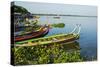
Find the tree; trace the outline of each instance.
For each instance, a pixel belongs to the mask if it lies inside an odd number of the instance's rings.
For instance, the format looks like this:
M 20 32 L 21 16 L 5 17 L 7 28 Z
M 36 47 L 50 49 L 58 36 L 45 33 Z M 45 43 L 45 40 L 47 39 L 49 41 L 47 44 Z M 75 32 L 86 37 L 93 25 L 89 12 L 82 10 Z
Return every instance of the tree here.
M 29 13 L 27 9 L 21 6 L 20 6 L 15 5 L 11 6 L 11 12 L 14 12 L 24 14 Z

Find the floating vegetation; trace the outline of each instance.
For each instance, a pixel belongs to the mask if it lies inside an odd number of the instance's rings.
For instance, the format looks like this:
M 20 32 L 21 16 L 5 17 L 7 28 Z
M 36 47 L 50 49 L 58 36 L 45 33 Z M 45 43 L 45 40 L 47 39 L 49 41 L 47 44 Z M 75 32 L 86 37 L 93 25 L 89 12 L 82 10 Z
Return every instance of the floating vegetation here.
M 65 24 L 63 23 L 60 23 L 56 24 L 51 24 L 52 27 L 59 28 L 64 28 L 65 26 Z

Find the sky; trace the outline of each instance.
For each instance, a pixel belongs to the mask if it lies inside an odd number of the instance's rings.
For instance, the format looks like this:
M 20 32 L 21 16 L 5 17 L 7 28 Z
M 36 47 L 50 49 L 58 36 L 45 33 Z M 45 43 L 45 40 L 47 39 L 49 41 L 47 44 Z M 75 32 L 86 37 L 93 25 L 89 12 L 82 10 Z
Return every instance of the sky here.
M 37 14 L 58 14 L 71 15 L 77 15 L 90 16 L 97 16 L 97 7 L 95 6 L 79 5 L 75 5 L 67 4 L 60 4 L 48 3 L 44 3 L 30 2 L 19 1 L 15 1 L 15 5 L 22 6 L 28 10 L 30 12 L 34 14 L 36 13 Z

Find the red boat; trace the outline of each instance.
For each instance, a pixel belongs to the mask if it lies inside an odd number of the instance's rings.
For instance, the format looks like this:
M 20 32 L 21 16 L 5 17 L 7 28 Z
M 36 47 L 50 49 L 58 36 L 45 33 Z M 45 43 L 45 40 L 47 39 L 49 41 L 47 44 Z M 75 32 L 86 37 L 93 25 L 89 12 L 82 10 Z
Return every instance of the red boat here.
M 17 42 L 15 41 L 20 41 L 28 39 L 34 38 L 38 37 L 43 36 L 49 32 L 49 26 L 46 26 L 42 27 L 39 31 L 33 32 L 28 33 L 24 35 L 19 35 L 15 36 L 14 41 Z

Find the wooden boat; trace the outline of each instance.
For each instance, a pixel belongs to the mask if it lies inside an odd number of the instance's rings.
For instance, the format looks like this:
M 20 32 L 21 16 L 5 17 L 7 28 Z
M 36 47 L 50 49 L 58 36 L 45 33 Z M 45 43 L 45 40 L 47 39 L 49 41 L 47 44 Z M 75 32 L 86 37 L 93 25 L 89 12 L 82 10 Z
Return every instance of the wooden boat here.
M 52 18 L 56 19 L 60 19 L 60 17 L 58 16 L 56 16 Z
M 16 42 L 16 46 L 28 46 L 41 45 L 48 44 L 61 43 L 66 43 L 67 42 L 68 43 L 72 41 L 74 41 L 78 39 L 79 39 L 80 35 L 79 34 L 81 29 L 80 25 L 77 25 L 73 30 L 71 33 L 67 34 L 58 34 L 46 37 L 39 38 L 26 40 L 24 41 Z M 77 32 L 75 32 L 76 30 Z M 77 30 L 78 28 L 78 31 Z
M 64 43 L 77 40 L 78 38 L 79 40 L 79 35 L 69 34 L 61 34 L 53 36 L 52 36 L 40 38 L 29 40 L 22 41 L 20 42 L 16 42 L 16 44 L 19 44 L 15 46 L 31 46 L 38 45 L 49 44 L 60 43 Z
M 43 36 L 48 33 L 49 29 L 49 27 L 47 26 L 42 27 L 40 30 L 33 32 L 35 31 L 22 35 L 18 35 L 14 37 L 14 41 L 17 42 L 15 41 L 20 41 L 28 39 L 34 38 L 38 37 Z

